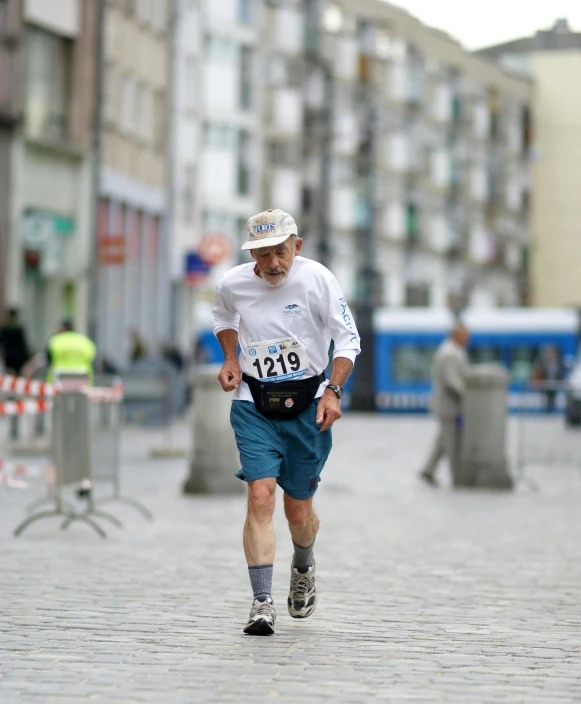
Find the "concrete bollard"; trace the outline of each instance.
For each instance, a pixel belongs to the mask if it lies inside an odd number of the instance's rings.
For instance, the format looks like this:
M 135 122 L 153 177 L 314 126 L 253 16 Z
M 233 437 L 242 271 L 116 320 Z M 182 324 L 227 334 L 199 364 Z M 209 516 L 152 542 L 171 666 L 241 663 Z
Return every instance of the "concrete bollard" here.
M 507 391 L 509 380 L 508 373 L 502 367 L 495 365 L 476 365 L 471 367 L 467 373 L 463 428 L 460 456 L 460 461 L 453 479 L 455 487 L 478 487 L 508 490 L 513 488 L 514 484 L 509 472 L 506 448 L 507 422 Z
M 194 376 L 193 455 L 190 462 L 190 474 L 182 489 L 188 494 L 228 494 L 243 493 L 245 483 L 234 476 L 240 467 L 240 462 L 234 435 L 230 422 L 231 394 L 224 392 L 216 379 L 221 367 L 217 365 L 203 365 L 198 368 Z

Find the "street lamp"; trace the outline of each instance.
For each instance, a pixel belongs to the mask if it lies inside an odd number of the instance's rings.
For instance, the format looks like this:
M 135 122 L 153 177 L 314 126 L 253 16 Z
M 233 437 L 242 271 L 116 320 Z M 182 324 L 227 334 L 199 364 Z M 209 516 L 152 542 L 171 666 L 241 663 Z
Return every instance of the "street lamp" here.
M 376 245 L 375 238 L 376 216 L 376 170 L 377 126 L 378 118 L 371 79 L 371 57 L 362 55 L 361 60 L 362 71 L 360 76 L 362 105 L 358 176 L 360 207 L 360 218 L 357 241 L 360 260 L 358 269 L 357 298 L 355 308 L 357 325 L 361 340 L 361 354 L 358 359 L 354 379 L 351 406 L 352 410 L 372 412 L 376 410 L 375 367 L 375 341 L 373 321 L 375 309 L 378 303 L 380 278 L 376 268 Z

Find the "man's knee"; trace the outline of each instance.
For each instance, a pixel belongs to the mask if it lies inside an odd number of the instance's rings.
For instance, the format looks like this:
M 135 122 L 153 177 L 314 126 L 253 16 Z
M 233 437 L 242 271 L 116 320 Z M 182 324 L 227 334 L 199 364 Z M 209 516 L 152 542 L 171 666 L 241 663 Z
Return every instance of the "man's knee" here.
M 268 478 L 254 481 L 248 483 L 248 507 L 249 513 L 264 515 L 272 515 L 275 505 L 276 480 Z
M 307 524 L 313 514 L 312 503 L 312 499 L 304 500 L 299 500 L 291 499 L 287 496 L 285 499 L 285 514 L 289 525 L 299 527 Z

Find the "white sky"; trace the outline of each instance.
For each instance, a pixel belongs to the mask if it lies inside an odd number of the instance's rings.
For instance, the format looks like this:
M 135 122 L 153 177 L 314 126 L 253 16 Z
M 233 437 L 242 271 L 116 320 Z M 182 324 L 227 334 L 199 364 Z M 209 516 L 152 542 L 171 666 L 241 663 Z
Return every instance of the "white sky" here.
M 457 39 L 468 49 L 476 49 L 533 34 L 539 29 L 549 29 L 558 18 L 567 18 L 573 31 L 581 31 L 581 0 L 480 0 L 474 3 L 467 0 L 390 0 L 391 4 L 397 5 L 414 15 L 424 23 L 445 31 Z

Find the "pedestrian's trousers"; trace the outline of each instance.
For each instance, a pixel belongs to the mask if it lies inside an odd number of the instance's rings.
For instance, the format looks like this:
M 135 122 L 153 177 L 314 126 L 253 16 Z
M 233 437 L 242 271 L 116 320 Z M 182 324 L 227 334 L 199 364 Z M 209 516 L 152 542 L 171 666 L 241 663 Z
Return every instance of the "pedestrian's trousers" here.
M 441 459 L 447 457 L 449 462 L 452 478 L 456 476 L 459 459 L 460 451 L 461 430 L 454 418 L 440 418 L 438 421 L 438 432 L 433 446 L 423 471 L 428 474 L 434 475 L 435 472 Z

